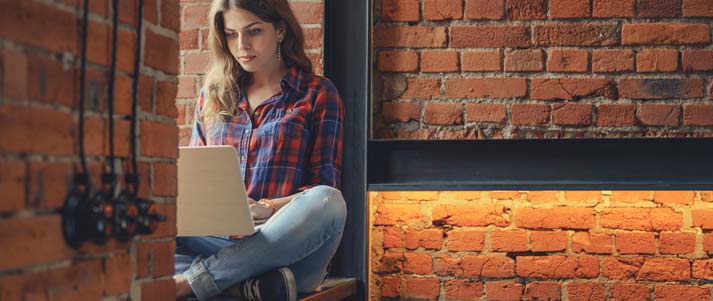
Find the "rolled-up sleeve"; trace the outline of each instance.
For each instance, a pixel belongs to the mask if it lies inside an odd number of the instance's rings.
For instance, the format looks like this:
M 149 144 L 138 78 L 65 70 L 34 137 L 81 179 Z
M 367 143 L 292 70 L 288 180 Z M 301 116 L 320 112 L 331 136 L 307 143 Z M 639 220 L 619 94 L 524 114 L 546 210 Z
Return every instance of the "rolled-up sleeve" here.
M 193 121 L 193 125 L 192 132 L 189 144 L 189 146 L 205 146 L 206 142 L 205 133 L 202 124 L 199 120 L 200 120 L 200 116 L 204 101 L 204 95 L 202 91 L 201 91 L 196 104 L 194 112 Z

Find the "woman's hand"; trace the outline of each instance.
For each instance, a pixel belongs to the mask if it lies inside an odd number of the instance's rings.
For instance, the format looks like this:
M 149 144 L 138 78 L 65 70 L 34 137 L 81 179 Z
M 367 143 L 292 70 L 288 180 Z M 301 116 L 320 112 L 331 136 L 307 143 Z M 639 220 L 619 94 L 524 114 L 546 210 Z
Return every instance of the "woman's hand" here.
M 251 214 L 253 220 L 257 220 L 269 218 L 273 213 L 273 209 L 269 204 L 261 202 L 257 202 L 250 198 L 248 198 L 249 206 Z

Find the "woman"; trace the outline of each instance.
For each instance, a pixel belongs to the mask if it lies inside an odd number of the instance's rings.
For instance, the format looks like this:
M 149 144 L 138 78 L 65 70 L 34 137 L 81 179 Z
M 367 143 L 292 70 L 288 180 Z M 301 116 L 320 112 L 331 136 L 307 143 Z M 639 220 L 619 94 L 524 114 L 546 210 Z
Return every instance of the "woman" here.
M 333 84 L 328 80 L 312 73 L 312 66 L 305 54 L 303 32 L 286 0 L 213 0 L 209 11 L 210 30 L 208 39 L 213 61 L 197 103 L 191 145 L 234 145 L 238 151 L 253 220 L 266 220 L 254 235 L 246 237 L 177 237 L 176 274 L 177 300 L 194 295 L 200 300 L 208 300 L 219 295 L 240 296 L 249 300 L 296 300 L 297 293 L 311 292 L 325 279 L 328 265 L 340 241 L 346 217 L 346 206 L 339 189 L 341 164 L 343 105 Z

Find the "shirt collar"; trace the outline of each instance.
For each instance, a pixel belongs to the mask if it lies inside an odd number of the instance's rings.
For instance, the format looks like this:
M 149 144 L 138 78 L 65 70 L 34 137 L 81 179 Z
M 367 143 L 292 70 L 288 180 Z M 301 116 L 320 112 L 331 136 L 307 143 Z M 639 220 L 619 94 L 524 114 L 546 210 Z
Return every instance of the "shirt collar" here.
M 304 76 L 303 71 L 295 66 L 290 66 L 292 67 L 288 67 L 288 71 L 281 81 L 281 87 L 284 92 L 286 85 L 289 86 L 295 90 L 300 90 L 299 86 Z

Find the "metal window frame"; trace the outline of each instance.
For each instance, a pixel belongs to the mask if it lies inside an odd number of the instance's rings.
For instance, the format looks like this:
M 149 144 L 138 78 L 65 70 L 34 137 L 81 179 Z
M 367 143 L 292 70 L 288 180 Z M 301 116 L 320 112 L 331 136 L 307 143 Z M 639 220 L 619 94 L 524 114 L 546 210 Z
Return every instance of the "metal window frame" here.
M 341 244 L 333 262 L 332 274 L 341 277 L 354 277 L 360 280 L 358 294 L 351 300 L 365 300 L 368 283 L 368 191 L 453 190 L 653 190 L 713 190 L 713 138 L 569 139 L 403 141 L 393 140 L 370 140 L 372 61 L 371 38 L 372 18 L 372 0 L 326 0 L 324 11 L 324 55 L 325 75 L 333 81 L 339 90 L 346 106 L 342 190 L 348 205 L 347 223 Z

